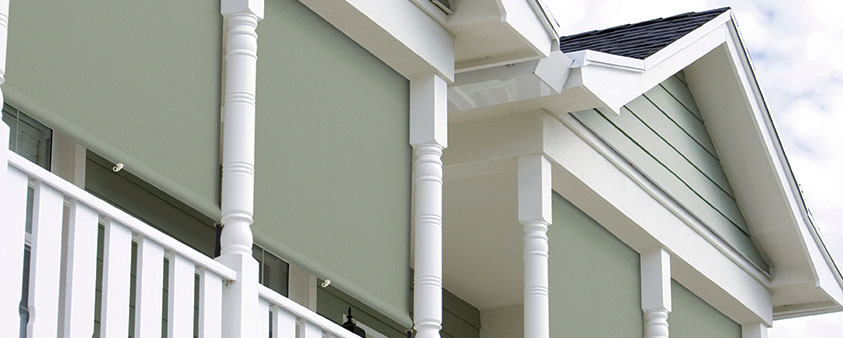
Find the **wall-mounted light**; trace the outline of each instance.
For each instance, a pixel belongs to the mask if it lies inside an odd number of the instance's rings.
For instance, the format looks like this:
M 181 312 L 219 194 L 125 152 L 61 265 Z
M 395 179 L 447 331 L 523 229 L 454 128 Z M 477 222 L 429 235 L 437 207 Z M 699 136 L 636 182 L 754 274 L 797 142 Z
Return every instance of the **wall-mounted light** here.
M 342 325 L 342 327 L 351 332 L 361 337 L 366 338 L 366 331 L 359 327 L 354 323 L 352 314 L 351 313 L 352 309 L 349 307 L 345 322 Z

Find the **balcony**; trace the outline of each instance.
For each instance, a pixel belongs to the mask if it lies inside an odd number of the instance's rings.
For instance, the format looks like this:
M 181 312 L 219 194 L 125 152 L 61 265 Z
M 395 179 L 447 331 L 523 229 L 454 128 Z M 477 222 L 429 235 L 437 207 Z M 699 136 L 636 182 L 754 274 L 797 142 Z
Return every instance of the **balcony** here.
M 241 278 L 236 271 L 208 257 L 10 151 L 0 158 L 0 213 L 3 217 L 4 236 L 0 237 L 3 259 L 0 272 L 4 277 L 0 286 L 0 326 L 6 329 L 6 337 L 90 337 L 99 332 L 100 337 L 222 337 L 226 326 L 233 321 L 228 304 L 239 302 L 235 293 L 224 292 L 236 282 L 258 278 Z M 357 337 L 348 331 L 308 309 L 267 288 L 254 283 L 243 288 L 253 288 L 258 297 L 247 325 L 255 337 Z M 102 257 L 102 270 L 98 273 L 98 255 Z

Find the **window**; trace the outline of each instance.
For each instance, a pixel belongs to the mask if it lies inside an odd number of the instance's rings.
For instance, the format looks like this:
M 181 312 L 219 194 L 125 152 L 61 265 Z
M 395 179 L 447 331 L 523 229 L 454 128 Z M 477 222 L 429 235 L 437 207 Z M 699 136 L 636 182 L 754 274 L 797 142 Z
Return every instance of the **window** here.
M 269 252 L 257 245 L 253 245 L 252 251 L 254 258 L 258 261 L 259 267 L 259 282 L 266 287 L 275 291 L 284 296 L 288 296 L 289 272 L 289 264 L 277 256 Z

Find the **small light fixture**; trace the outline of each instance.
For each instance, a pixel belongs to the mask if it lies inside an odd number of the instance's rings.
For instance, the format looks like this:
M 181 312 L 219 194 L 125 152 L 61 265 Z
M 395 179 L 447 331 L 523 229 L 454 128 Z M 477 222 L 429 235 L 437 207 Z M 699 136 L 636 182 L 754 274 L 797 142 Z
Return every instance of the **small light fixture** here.
M 351 307 L 348 308 L 348 313 L 346 317 L 346 321 L 342 324 L 342 327 L 351 332 L 361 337 L 365 338 L 366 336 L 366 331 L 361 328 L 356 326 L 356 325 L 353 320 L 353 317 L 351 313 L 352 311 Z

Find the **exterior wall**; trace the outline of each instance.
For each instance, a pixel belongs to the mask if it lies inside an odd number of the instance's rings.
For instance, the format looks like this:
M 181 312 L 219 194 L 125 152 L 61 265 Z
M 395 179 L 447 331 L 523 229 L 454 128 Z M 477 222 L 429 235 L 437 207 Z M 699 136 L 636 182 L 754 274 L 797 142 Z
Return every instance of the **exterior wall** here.
M 114 163 L 121 162 L 140 177 L 212 218 L 219 218 L 219 137 L 221 42 L 222 21 L 218 1 L 191 0 L 175 2 L 159 0 L 122 3 L 105 1 L 61 2 L 33 0 L 10 2 L 12 18 L 8 40 L 7 81 L 2 90 L 7 102 Z
M 660 187 L 707 225 L 715 233 L 761 268 L 768 269 L 767 264 L 750 239 L 748 229 L 718 158 L 699 110 L 680 72 L 626 105 L 619 116 L 605 110 L 598 109 L 573 113 L 575 117 Z
M 407 80 L 296 0 L 266 1 L 266 17 L 259 25 L 256 134 L 255 222 L 253 228 L 256 243 L 311 272 L 319 278 L 332 280 L 334 286 L 406 327 L 410 327 L 410 208 L 412 152 L 409 143 L 409 84 Z
M 551 337 L 589 337 L 640 338 L 643 334 L 643 322 L 640 297 L 640 260 L 638 254 L 615 237 L 599 224 L 558 194 L 554 193 L 552 202 L 553 212 L 553 223 L 549 229 L 549 280 Z M 606 319 L 611 317 L 611 325 L 607 325 Z
M 741 326 L 716 310 L 704 301 L 685 288 L 676 281 L 672 281 L 671 285 L 672 299 L 672 311 L 668 318 L 669 328 L 671 337 L 694 338 L 707 338 L 711 337 L 726 338 L 738 338 L 742 337 Z
M 441 334 L 441 338 L 479 338 L 481 326 L 481 314 L 479 310 L 447 290 L 443 290 L 443 327 Z
M 524 333 L 524 312 L 522 304 L 492 309 L 488 309 L 481 311 L 481 318 L 483 325 L 480 332 L 480 338 L 508 338 L 523 337 Z

